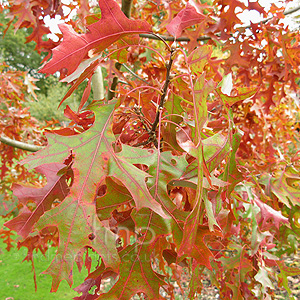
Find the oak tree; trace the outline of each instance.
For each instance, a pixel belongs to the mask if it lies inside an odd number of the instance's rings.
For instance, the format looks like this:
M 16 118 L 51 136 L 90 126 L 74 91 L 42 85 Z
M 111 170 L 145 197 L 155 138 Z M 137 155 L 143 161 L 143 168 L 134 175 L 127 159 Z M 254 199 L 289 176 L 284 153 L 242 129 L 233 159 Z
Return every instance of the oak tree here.
M 96 3 L 83 0 L 64 2 L 53 0 L 18 0 L 8 2 L 5 8 L 16 31 L 23 26 L 32 30 L 26 41 L 35 41 L 38 53 L 49 52 L 39 72 L 47 75 L 59 73 L 60 81 L 70 83 L 70 89 L 61 99 L 60 108 L 70 120 L 68 126 L 45 132 L 46 146 L 20 161 L 20 167 L 45 176 L 44 185 L 22 186 L 22 177 L 11 186 L 20 212 L 15 218 L 5 223 L 6 227 L 17 232 L 23 239 L 20 245 L 28 248 L 27 260 L 33 259 L 33 251 L 46 251 L 49 242 L 57 247 L 56 256 L 44 272 L 52 277 L 52 293 L 57 290 L 61 281 L 66 280 L 71 287 L 73 268 L 87 268 L 88 275 L 83 283 L 74 289 L 80 294 L 76 299 L 130 299 L 136 295 L 144 299 L 173 299 L 179 294 L 185 299 L 196 299 L 203 289 L 203 278 L 207 278 L 217 287 L 220 299 L 275 299 L 275 285 L 292 296 L 287 276 L 300 274 L 300 269 L 286 265 L 284 258 L 296 252 L 298 248 L 300 191 L 299 180 L 299 136 L 296 129 L 299 101 L 297 96 L 300 58 L 299 34 L 283 22 L 285 15 L 294 12 L 273 4 L 267 9 L 256 2 L 233 0 L 198 1 L 136 0 L 100 0 Z M 44 21 L 59 15 L 62 21 L 57 43 L 43 37 L 50 32 Z M 73 111 L 63 103 L 84 82 L 86 86 L 77 110 Z M 238 15 L 244 11 L 256 11 L 262 16 L 261 22 L 243 25 Z M 104 95 L 95 92 L 100 84 L 99 66 L 107 71 L 103 74 L 105 91 Z M 2 141 L 7 142 L 4 136 L 11 128 L 1 119 Z M 110 291 L 103 291 L 103 282 L 110 277 L 112 284 Z M 10 168 L 7 157 L 2 163 L 1 176 Z M 6 83 L 11 86 L 9 74 L 5 72 L 0 92 Z M 95 101 L 87 101 L 92 88 Z M 92 267 L 91 252 L 98 257 Z M 76 18 L 71 18 L 72 10 L 77 10 Z M 15 99 L 19 94 L 2 96 Z M 31 134 L 27 139 L 36 140 Z

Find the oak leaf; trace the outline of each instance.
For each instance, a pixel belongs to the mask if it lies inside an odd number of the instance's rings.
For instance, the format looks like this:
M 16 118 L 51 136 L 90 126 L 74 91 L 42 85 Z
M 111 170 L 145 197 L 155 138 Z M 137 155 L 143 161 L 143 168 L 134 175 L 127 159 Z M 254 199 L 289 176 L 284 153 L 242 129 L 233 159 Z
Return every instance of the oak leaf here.
M 99 0 L 99 6 L 101 10 L 101 18 L 99 21 L 87 26 L 87 33 L 83 34 L 79 34 L 73 30 L 71 26 L 66 24 L 60 24 L 59 27 L 63 34 L 63 39 L 62 43 L 53 49 L 53 58 L 39 71 L 48 74 L 52 74 L 63 69 L 67 69 L 67 75 L 73 73 L 84 59 L 88 59 L 88 53 L 92 48 L 98 53 L 102 51 L 109 46 L 118 40 L 126 38 L 126 36 L 140 33 L 151 32 L 151 27 L 147 22 L 138 20 L 129 20 L 124 14 L 117 3 L 113 0 Z
M 199 13 L 193 5 L 188 2 L 185 8 L 179 12 L 175 18 L 166 26 L 167 29 L 170 34 L 176 37 L 179 37 L 184 29 L 187 27 L 197 24 L 204 21 L 205 20 L 205 16 L 201 13 Z
M 30 233 L 34 225 L 45 212 L 50 209 L 54 200 L 58 200 L 62 201 L 67 195 L 69 191 L 69 188 L 66 182 L 66 175 L 59 175 L 58 172 L 66 166 L 58 163 L 59 164 L 46 164 L 35 168 L 36 171 L 46 176 L 47 180 L 47 184 L 42 188 L 25 187 L 18 184 L 13 184 L 13 190 L 14 194 L 24 206 L 22 212 L 15 218 L 5 223 L 6 226 L 15 231 L 24 238 Z M 26 206 L 28 201 L 33 201 L 36 206 L 32 213 Z
M 57 226 L 59 230 L 60 242 L 56 257 L 47 271 L 53 278 L 53 291 L 57 290 L 60 281 L 65 278 L 71 285 L 72 281 L 72 273 L 73 257 L 84 247 L 88 246 L 94 249 L 103 259 L 105 266 L 117 270 L 119 261 L 116 249 L 114 234 L 101 223 L 96 213 L 95 199 L 101 182 L 108 176 L 116 178 L 129 190 L 138 210 L 146 206 L 165 218 L 169 218 L 163 211 L 160 204 L 156 202 L 150 193 L 146 185 L 146 179 L 149 175 L 133 165 L 137 163 L 143 163 L 146 157 L 151 157 L 150 150 L 135 148 L 124 145 L 121 152 L 116 153 L 113 147 L 114 137 L 110 127 L 115 103 L 111 103 L 103 106 L 94 105 L 89 108 L 95 113 L 95 122 L 92 127 L 83 133 L 71 136 L 61 136 L 53 134 L 47 134 L 48 146 L 42 150 L 26 158 L 24 162 L 33 168 L 45 163 L 62 163 L 72 154 L 72 169 L 74 173 L 74 179 L 69 196 L 58 206 L 44 214 L 37 224 L 37 228 L 41 230 L 48 226 Z M 91 234 L 96 238 L 88 239 Z

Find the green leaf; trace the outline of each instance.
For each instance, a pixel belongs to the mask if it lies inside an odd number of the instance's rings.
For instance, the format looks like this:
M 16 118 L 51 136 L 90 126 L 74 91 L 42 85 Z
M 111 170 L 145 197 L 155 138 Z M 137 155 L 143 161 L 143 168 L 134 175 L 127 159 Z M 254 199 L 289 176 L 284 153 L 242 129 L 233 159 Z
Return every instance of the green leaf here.
M 257 90 L 254 90 L 250 91 L 247 89 L 240 89 L 239 92 L 240 92 L 238 96 L 229 96 L 223 93 L 221 87 L 220 87 L 216 89 L 217 94 L 219 95 L 225 105 L 231 106 L 237 102 L 247 99 L 251 97 L 256 93 L 257 93 Z
M 290 294 L 292 292 L 289 286 L 288 279 L 289 276 L 295 276 L 300 275 L 300 268 L 296 267 L 288 267 L 284 262 L 280 261 L 276 263 L 280 269 L 280 274 L 278 274 L 278 284 L 280 287 L 284 287 L 286 291 Z
M 208 61 L 211 56 L 212 52 L 213 51 L 211 46 L 209 45 L 203 45 L 200 47 L 198 47 L 189 55 L 188 60 L 189 65 L 191 70 L 193 74 L 200 75 L 203 73 L 203 70 Z
M 123 186 L 119 185 L 109 177 L 107 177 L 106 180 L 106 193 L 101 197 L 97 197 L 96 202 L 96 206 L 97 214 L 100 220 L 105 220 L 110 218 L 111 216 L 111 212 L 116 209 L 117 209 L 120 204 L 127 204 L 131 202 L 132 202 L 132 197 L 128 190 Z
M 110 129 L 111 119 L 114 109 L 114 102 L 103 106 L 95 105 L 89 108 L 95 113 L 95 123 L 91 128 L 81 134 L 70 136 L 61 136 L 53 134 L 47 134 L 48 146 L 42 150 L 26 158 L 24 162 L 32 168 L 44 163 L 58 162 L 63 163 L 71 154 L 73 158 L 72 167 L 74 174 L 74 180 L 69 196 L 58 206 L 44 214 L 37 225 L 40 230 L 48 226 L 57 226 L 59 230 L 60 244 L 57 255 L 47 271 L 53 278 L 53 291 L 57 289 L 60 281 L 65 278 L 71 285 L 72 281 L 71 272 L 74 258 L 79 250 L 88 245 L 100 254 L 106 266 L 116 270 L 118 267 L 119 261 L 115 246 L 114 234 L 102 225 L 98 219 L 94 200 L 97 195 L 99 185 L 109 176 L 115 178 L 123 184 L 130 193 L 138 210 L 143 207 L 147 207 L 158 213 L 164 218 L 169 218 L 163 211 L 160 204 L 156 202 L 148 190 L 145 180 L 149 175 L 133 165 L 137 163 L 146 163 L 148 158 L 153 164 L 152 150 L 134 148 L 124 145 L 121 152 L 116 153 L 113 147 L 114 137 Z M 92 240 L 88 239 L 91 234 L 96 237 Z
M 180 124 L 181 123 L 183 118 L 181 116 L 184 110 L 183 110 L 181 105 L 181 101 L 184 101 L 184 99 L 176 94 L 172 94 L 169 98 L 169 99 L 165 104 L 168 114 L 168 120 L 171 121 L 167 123 L 166 127 L 163 127 L 164 132 L 163 134 L 164 138 L 164 142 L 170 144 L 173 148 L 177 150 L 181 150 L 181 149 L 178 145 L 176 138 L 176 128 L 177 128 L 176 124 Z
M 214 231 L 214 225 L 220 229 L 221 229 L 216 220 L 215 217 L 213 210 L 212 204 L 210 200 L 208 199 L 206 190 L 204 190 L 203 195 L 204 203 L 206 211 L 206 213 L 208 220 L 209 229 L 210 231 Z
M 202 74 L 202 75 L 198 77 L 196 82 L 194 86 L 194 104 L 196 123 L 196 128 L 198 127 L 199 133 L 207 121 L 208 116 L 207 111 L 207 98 L 210 93 L 214 90 L 214 84 L 212 80 L 210 81 L 206 81 L 205 78 L 205 73 Z
M 119 254 L 121 259 L 120 272 L 120 277 L 114 286 L 106 293 L 101 294 L 98 299 L 112 300 L 123 299 L 130 299 L 137 293 L 143 293 L 147 295 L 147 299 L 152 300 L 164 299 L 159 294 L 159 288 L 165 284 L 163 280 L 164 276 L 157 273 L 152 269 L 150 251 L 146 248 L 136 243 L 126 247 Z
M 263 293 L 267 293 L 267 289 L 270 288 L 270 289 L 274 289 L 274 286 L 269 276 L 267 269 L 264 267 L 260 267 L 258 272 L 257 273 L 254 277 L 261 285 L 262 287 L 262 291 Z

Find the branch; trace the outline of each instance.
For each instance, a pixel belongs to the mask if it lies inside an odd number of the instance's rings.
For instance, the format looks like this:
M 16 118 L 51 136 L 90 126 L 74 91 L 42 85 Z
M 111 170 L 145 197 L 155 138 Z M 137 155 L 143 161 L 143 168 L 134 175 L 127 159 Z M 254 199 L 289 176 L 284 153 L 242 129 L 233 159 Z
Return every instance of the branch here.
M 129 68 L 126 64 L 122 64 L 123 67 L 132 75 L 138 79 L 142 81 L 147 84 L 149 83 L 144 79 L 139 76 Z
M 170 75 L 172 64 L 173 64 L 174 56 L 175 49 L 171 48 L 170 53 L 170 59 L 167 65 L 166 79 L 165 82 L 162 92 L 159 104 L 157 108 L 155 119 L 152 125 L 150 130 L 147 130 L 149 135 L 149 136 L 148 140 L 140 144 L 134 146 L 136 146 L 145 145 L 149 143 L 154 142 L 153 143 L 157 149 L 158 147 L 158 142 L 156 136 L 156 130 L 159 123 L 160 114 L 164 106 L 165 100 L 170 82 Z
M 104 98 L 104 90 L 103 79 L 101 67 L 102 66 L 98 66 L 93 76 L 92 77 L 92 81 L 93 95 L 95 100 L 100 100 Z
M 122 10 L 125 15 L 126 15 L 129 19 L 131 14 L 132 0 L 122 0 Z
M 124 14 L 129 18 L 130 18 L 131 12 L 132 0 L 122 0 L 122 5 L 121 9 Z M 109 101 L 110 100 L 115 97 L 115 92 L 118 82 L 118 78 L 116 75 L 113 79 L 113 81 L 109 90 L 108 89 L 108 93 L 107 97 Z M 115 65 L 116 69 L 120 71 L 121 65 L 118 61 Z
M 299 10 L 300 10 L 300 5 L 294 8 L 284 12 L 284 15 L 288 15 L 293 13 Z
M 175 40 L 175 38 L 171 36 L 161 35 L 155 34 L 157 35 L 149 34 L 140 34 L 139 36 L 142 38 L 146 38 L 155 40 L 159 40 L 164 39 L 166 41 L 175 41 Z M 187 37 L 178 37 L 177 39 L 176 37 L 176 41 L 181 42 L 179 41 L 188 42 L 191 40 Z M 198 38 L 197 37 L 197 41 L 204 41 L 209 40 L 212 38 L 207 36 L 206 36 L 202 36 Z
M 1 135 L 0 138 L 0 142 L 1 142 L 10 146 L 15 147 L 13 148 L 18 148 L 26 151 L 35 152 L 44 148 L 45 147 L 29 144 L 25 143 L 11 139 L 5 136 Z
M 155 35 L 157 36 L 150 34 L 140 34 L 139 36 L 142 38 L 146 38 L 155 40 L 159 40 L 160 39 L 159 37 L 163 38 L 166 41 L 175 41 L 175 38 L 171 36 L 161 35 Z M 300 6 L 297 6 L 297 7 L 284 12 L 283 14 L 285 15 L 285 16 L 293 13 L 299 10 L 300 10 Z M 180 37 L 176 38 L 176 41 L 181 42 L 189 42 L 190 40 L 190 38 L 186 37 L 182 36 L 184 37 Z M 197 37 L 197 41 L 206 41 L 211 39 L 211 37 L 207 36 L 202 36 L 198 38 Z M 267 18 L 261 21 L 253 24 L 258 24 L 262 23 L 264 24 L 273 18 L 271 17 Z M 248 26 L 242 26 L 238 28 L 243 28 L 248 29 L 246 28 L 251 28 L 251 25 L 246 25 Z
M 171 69 L 173 62 L 173 56 L 174 52 L 176 51 L 172 49 L 171 51 L 170 58 L 169 63 L 168 61 L 167 68 L 166 79 L 161 97 L 159 105 L 157 109 L 157 111 L 155 119 L 152 125 L 151 132 L 154 133 L 155 133 L 157 126 L 159 122 L 159 115 L 160 115 L 159 111 L 163 109 L 163 106 L 165 102 L 165 98 L 167 94 L 168 87 L 170 82 L 170 75 Z
M 118 83 L 118 78 L 116 75 L 113 79 L 113 81 L 111 85 L 109 90 L 108 91 L 108 97 L 107 95 L 108 100 L 109 100 L 113 99 L 115 95 L 115 91 Z M 122 65 L 121 63 L 117 62 L 115 63 L 115 67 L 117 70 L 121 70 L 120 69 Z

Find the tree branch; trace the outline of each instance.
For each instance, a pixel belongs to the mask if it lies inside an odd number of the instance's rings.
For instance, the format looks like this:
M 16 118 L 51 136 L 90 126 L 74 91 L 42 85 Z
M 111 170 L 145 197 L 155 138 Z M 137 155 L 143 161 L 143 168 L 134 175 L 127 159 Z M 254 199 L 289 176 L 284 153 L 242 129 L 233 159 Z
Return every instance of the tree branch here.
M 133 0 L 122 0 L 122 9 L 123 13 L 128 17 L 126 18 L 130 18 L 131 13 L 132 1 Z
M 144 79 L 139 76 L 129 68 L 126 64 L 122 64 L 123 67 L 132 75 L 138 79 L 142 81 L 147 84 L 149 83 Z
M 176 50 L 171 49 L 170 59 L 167 65 L 166 81 L 165 82 L 162 95 L 161 96 L 159 106 L 158 105 L 156 116 L 154 121 L 152 125 L 151 132 L 154 133 L 155 133 L 157 126 L 159 122 L 159 117 L 160 113 L 159 112 L 163 107 L 165 102 L 165 98 L 167 94 L 168 87 L 170 83 L 170 75 L 171 69 L 173 62 L 173 55 L 175 51 Z
M 155 40 L 159 40 L 164 39 L 166 41 L 175 41 L 175 39 L 174 37 L 172 36 L 161 35 L 155 34 L 157 35 L 149 34 L 140 34 L 138 35 L 142 38 L 146 38 Z M 188 42 L 191 40 L 187 37 L 178 37 L 177 39 L 176 37 L 176 41 L 181 42 L 179 41 Z M 202 36 L 198 38 L 197 37 L 197 41 L 204 41 L 209 40 L 212 38 L 207 36 L 206 36 Z
M 0 138 L 0 142 L 6 144 L 15 148 L 21 149 L 26 151 L 35 152 L 44 148 L 45 147 L 29 144 L 22 142 L 11 139 L 5 136 L 1 135 Z
M 130 18 L 131 12 L 132 0 L 122 0 L 122 5 L 121 9 L 124 14 L 129 18 Z M 113 79 L 113 81 L 109 90 L 108 89 L 108 93 L 107 97 L 109 101 L 110 100 L 115 97 L 115 92 L 118 82 L 118 78 L 116 75 Z M 116 69 L 120 71 L 121 65 L 118 61 L 115 65 Z
M 159 35 L 145 34 L 140 34 L 139 36 L 142 38 L 146 38 L 155 40 L 159 40 L 160 39 L 159 37 L 163 38 L 166 41 L 175 41 L 175 39 L 173 36 Z M 286 15 L 288 15 L 300 10 L 300 6 L 297 6 L 297 7 L 284 12 L 283 14 Z M 181 42 L 189 42 L 190 40 L 190 38 L 186 37 L 182 36 L 184 37 L 180 37 L 176 38 L 176 41 Z M 197 37 L 197 41 L 206 41 L 211 39 L 211 37 L 207 36 L 202 36 L 198 38 Z M 269 21 L 269 20 L 273 18 L 271 17 L 267 18 L 261 21 L 253 24 L 258 24 L 263 23 L 263 24 Z M 242 26 L 238 28 L 243 28 L 248 29 L 246 28 L 251 28 L 251 25 L 246 25 L 248 26 Z
M 170 54 L 170 59 L 167 65 L 166 79 L 165 82 L 162 92 L 159 104 L 157 108 L 156 114 L 154 122 L 153 122 L 150 131 L 146 126 L 146 130 L 148 131 L 149 136 L 148 140 L 135 146 L 147 145 L 148 144 L 152 142 L 155 146 L 157 149 L 158 145 L 158 142 L 156 136 L 156 130 L 159 123 L 160 113 L 162 110 L 164 106 L 165 100 L 170 82 L 170 74 L 174 58 L 173 56 L 176 50 L 172 48 L 171 47 Z
M 104 98 L 104 91 L 103 78 L 102 73 L 101 66 L 98 66 L 93 76 L 92 77 L 92 85 L 94 100 L 100 100 Z

